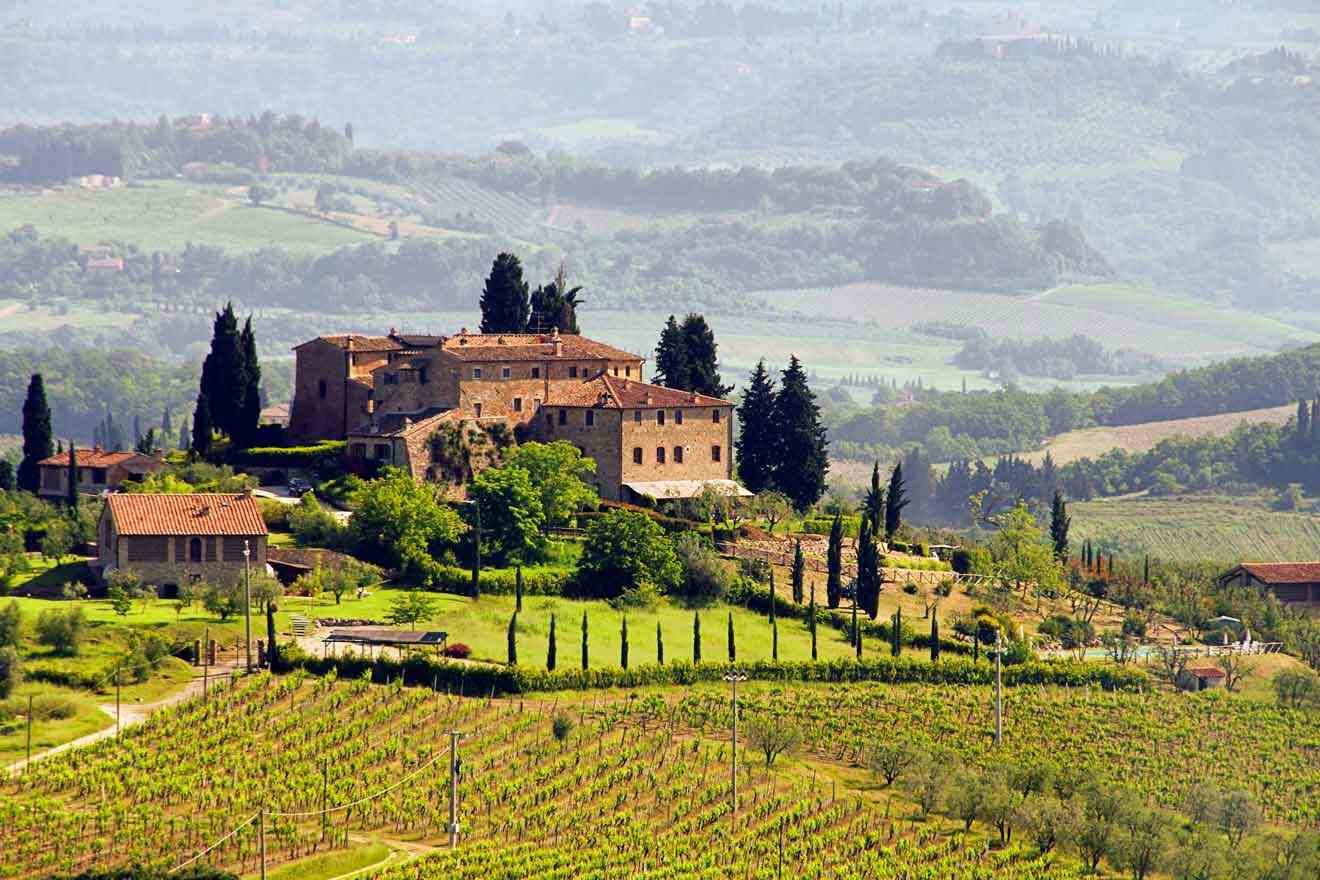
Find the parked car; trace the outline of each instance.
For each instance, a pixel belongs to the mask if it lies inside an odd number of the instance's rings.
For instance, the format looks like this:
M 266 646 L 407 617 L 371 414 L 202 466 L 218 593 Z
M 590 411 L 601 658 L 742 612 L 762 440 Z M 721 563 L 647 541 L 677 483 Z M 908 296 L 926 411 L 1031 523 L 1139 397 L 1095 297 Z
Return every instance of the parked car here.
M 289 480 L 288 485 L 288 490 L 290 495 L 296 497 L 300 497 L 312 491 L 313 487 L 306 479 L 296 477 Z

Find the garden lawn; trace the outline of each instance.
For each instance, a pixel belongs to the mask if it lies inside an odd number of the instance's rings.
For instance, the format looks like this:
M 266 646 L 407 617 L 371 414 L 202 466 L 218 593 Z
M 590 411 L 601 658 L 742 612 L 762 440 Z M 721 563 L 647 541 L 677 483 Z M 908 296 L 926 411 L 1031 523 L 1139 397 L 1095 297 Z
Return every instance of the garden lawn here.
M 16 716 L 20 713 L 25 714 L 29 694 L 37 699 L 57 699 L 67 704 L 72 713 L 70 717 L 35 721 L 32 732 L 32 750 L 33 754 L 95 732 L 113 724 L 113 718 L 98 708 L 98 699 L 85 692 L 33 682 L 27 682 L 19 686 L 9 700 L 0 703 L 16 711 L 0 711 L 0 773 L 11 764 L 26 758 L 27 729 L 24 718 Z
M 285 864 L 267 871 L 267 880 L 330 880 L 343 877 L 379 865 L 391 856 L 391 850 L 386 844 L 375 842 L 348 850 L 324 853 Z M 260 873 L 245 875 L 246 880 L 258 880 Z

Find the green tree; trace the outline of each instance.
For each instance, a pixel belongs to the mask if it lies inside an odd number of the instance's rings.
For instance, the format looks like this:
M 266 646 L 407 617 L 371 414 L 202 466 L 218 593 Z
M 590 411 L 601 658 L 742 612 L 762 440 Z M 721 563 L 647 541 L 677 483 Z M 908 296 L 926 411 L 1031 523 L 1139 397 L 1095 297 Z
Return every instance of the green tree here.
M 902 511 L 911 502 L 906 493 L 901 461 L 893 469 L 885 496 L 885 533 L 886 541 L 892 541 L 900 529 L 902 522 Z
M 150 427 L 137 443 L 134 450 L 139 454 L 150 455 L 156 451 L 157 443 L 156 429 Z
M 795 604 L 801 605 L 804 599 L 806 565 L 800 538 L 795 543 L 795 549 L 791 569 L 791 594 Z
M 79 470 L 76 446 L 71 438 L 69 449 L 69 463 L 67 475 L 68 483 L 66 491 L 66 502 L 70 509 L 77 509 L 79 498 Z
M 702 659 L 701 630 L 701 624 L 699 612 L 694 612 L 693 633 L 693 663 L 700 663 Z
M 209 399 L 205 393 L 199 393 L 197 398 L 192 422 L 191 441 L 191 450 L 197 458 L 205 458 L 209 453 L 213 440 L 214 429 Z
M 514 560 L 532 560 L 540 554 L 544 543 L 540 530 L 545 521 L 541 494 L 534 489 L 528 471 L 515 465 L 488 468 L 479 473 L 469 486 L 469 497 L 482 510 L 483 550 L 488 546 L 494 559 L 501 564 Z
M 811 647 L 811 658 L 814 662 L 818 659 L 817 652 L 817 623 L 815 589 L 815 585 L 813 581 L 808 612 L 808 626 L 810 635 Z
M 1053 547 L 1047 544 L 1034 517 L 1024 503 L 1020 501 L 1014 508 L 994 520 L 1000 526 L 990 543 L 990 550 L 994 560 L 996 577 L 1002 582 L 1022 589 L 1025 595 L 1027 589 L 1035 589 L 1038 603 L 1044 593 L 1060 589 L 1063 580 L 1061 566 L 1053 551 Z
M 857 556 L 858 572 L 855 587 L 855 602 L 872 620 L 878 615 L 878 602 L 881 586 L 880 554 L 876 537 L 871 533 L 871 524 L 869 518 L 863 516 L 857 546 Z
M 8 699 L 21 681 L 22 677 L 20 656 L 17 650 L 11 646 L 0 646 L 0 700 Z
M 774 383 L 761 359 L 752 373 L 737 410 L 739 433 L 736 443 L 738 475 L 748 490 L 758 493 L 773 487 L 775 465 L 779 458 L 776 448 L 777 431 L 774 423 L 775 391 Z
M 589 637 L 588 620 L 587 611 L 583 612 L 581 627 L 581 664 L 583 671 L 589 668 Z
M 530 307 L 528 283 L 524 280 L 522 266 L 517 256 L 509 253 L 500 253 L 494 261 L 480 298 L 481 320 L 480 328 L 482 333 L 499 334 L 518 334 L 526 332 L 530 314 Z
M 54 450 L 51 413 L 46 397 L 43 378 L 39 372 L 31 376 L 22 410 L 22 427 L 23 437 L 22 458 L 17 471 L 17 484 L 19 489 L 36 494 L 40 487 L 40 461 L 53 455 Z
M 674 315 L 670 315 L 661 333 L 655 353 L 655 366 L 654 377 L 656 382 L 666 387 L 688 391 L 691 381 L 691 366 L 688 360 L 686 341 L 683 332 Z
M 583 302 L 579 295 L 582 290 L 582 286 L 568 287 L 564 265 L 561 263 L 554 281 L 533 291 L 531 295 L 529 329 L 535 332 L 546 333 L 556 329 L 561 333 L 576 334 L 580 333 L 575 310 Z
M 882 518 L 886 512 L 887 508 L 885 491 L 880 482 L 880 471 L 878 459 L 873 464 L 873 469 L 870 484 L 863 504 L 862 517 L 869 521 L 871 534 L 878 535 L 883 525 Z
M 507 663 L 512 666 L 516 666 L 518 662 L 517 647 L 517 613 L 515 612 L 511 617 L 507 632 Z
M 522 569 L 521 564 L 517 564 L 515 571 L 515 611 L 520 613 L 523 609 L 523 593 L 524 587 Z
M 71 554 L 77 542 L 75 524 L 65 517 L 57 517 L 47 522 L 46 529 L 41 541 L 41 550 L 42 556 L 57 563 L 61 562 L 65 557 Z
M 843 527 L 841 514 L 836 514 L 830 532 L 827 550 L 827 606 L 832 609 L 839 607 L 842 593 L 842 573 Z
M 21 638 L 23 617 L 21 608 L 16 600 L 10 600 L 0 611 L 0 647 L 18 647 Z
M 428 620 L 435 615 L 437 607 L 435 599 L 416 588 L 413 588 L 392 599 L 386 613 L 386 619 L 395 626 L 407 624 L 415 631 L 417 623 Z
M 729 611 L 727 621 L 727 648 L 728 658 L 730 662 L 735 662 L 737 658 L 734 625 L 731 611 Z
M 0 458 L 0 491 L 11 492 L 17 490 L 17 478 L 13 462 L 7 458 Z
M 257 352 L 251 317 L 250 315 L 245 323 L 239 339 L 244 382 L 242 400 L 235 413 L 234 435 L 237 440 L 245 445 L 251 445 L 255 437 L 260 420 L 261 406 L 261 396 L 260 385 L 262 374 Z
M 896 610 L 891 622 L 891 655 L 898 658 L 901 654 L 901 650 L 903 638 L 901 606 Z
M 622 616 L 620 638 L 621 636 L 621 647 L 620 664 L 622 669 L 628 669 L 629 665 L 629 652 L 628 633 L 627 616 L 625 612 Z
M 656 629 L 656 637 L 657 661 L 658 665 L 663 666 L 665 661 L 663 637 L 661 626 L 659 620 L 657 620 Z
M 930 658 L 932 662 L 938 661 L 940 657 L 940 639 L 938 619 L 937 614 L 931 613 Z
M 526 470 L 533 487 L 540 495 L 545 526 L 562 527 L 571 525 L 574 515 L 582 509 L 595 506 L 599 500 L 595 489 L 585 481 L 596 472 L 596 461 L 584 455 L 579 448 L 566 441 L 543 443 L 531 441 L 518 446 L 506 456 L 506 465 Z
M 210 350 L 203 363 L 199 391 L 207 400 L 211 422 L 223 434 L 237 440 L 243 437 L 243 408 L 249 377 L 241 332 L 231 303 L 227 303 L 225 308 L 215 314 Z
M 1066 505 L 1060 492 L 1056 490 L 1053 496 L 1051 512 L 1050 537 L 1055 557 L 1061 564 L 1066 565 L 1070 554 L 1069 533 L 1071 519 L 1067 512 Z M 1147 566 L 1147 580 L 1148 578 L 1148 564 Z
M 827 440 L 813 392 L 809 388 L 806 374 L 796 356 L 791 356 L 788 367 L 782 373 L 779 392 L 775 396 L 773 422 L 779 438 L 773 473 L 773 481 L 776 488 L 790 498 L 798 509 L 805 510 L 817 502 L 823 493 L 828 466 Z
M 702 315 L 689 312 L 680 328 L 687 367 L 687 383 L 682 389 L 721 399 L 732 390 L 732 386 L 723 385 L 718 370 L 718 347 L 712 330 Z
M 413 576 L 428 577 L 434 566 L 433 555 L 444 550 L 456 541 L 463 528 L 462 521 L 453 509 L 442 503 L 440 492 L 434 485 L 415 481 L 409 473 L 400 468 L 384 468 L 378 479 L 365 482 L 356 494 L 357 507 L 352 520 L 350 530 L 354 545 L 368 558 L 405 571 Z
M 81 653 L 88 627 L 86 616 L 80 607 L 64 610 L 50 609 L 40 613 L 36 622 L 37 641 L 63 656 L 75 656 Z
M 666 591 L 675 590 L 679 585 L 684 574 L 671 541 L 659 524 L 645 514 L 624 510 L 612 510 L 589 525 L 583 551 L 578 564 L 576 588 L 582 595 L 613 599 L 628 590 L 649 584 Z
M 552 611 L 548 636 L 547 659 L 547 670 L 554 671 L 557 664 L 557 647 L 556 616 Z

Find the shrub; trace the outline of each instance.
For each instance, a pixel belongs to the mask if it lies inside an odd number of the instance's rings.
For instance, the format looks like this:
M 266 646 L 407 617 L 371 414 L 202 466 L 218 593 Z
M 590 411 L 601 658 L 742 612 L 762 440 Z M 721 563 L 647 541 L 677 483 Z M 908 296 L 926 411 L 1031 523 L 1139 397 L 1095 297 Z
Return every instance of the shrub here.
M 18 602 L 10 600 L 0 611 L 0 647 L 17 647 L 21 636 L 22 620 L 22 613 Z
M 573 573 L 571 569 L 561 566 L 523 567 L 523 595 L 561 596 Z M 452 566 L 437 566 L 430 574 L 429 586 L 435 590 L 463 594 L 470 592 L 471 580 L 470 570 Z M 479 592 L 484 595 L 512 595 L 515 591 L 516 573 L 514 569 L 504 568 L 483 568 L 479 575 Z
M 648 583 L 663 591 L 675 589 L 683 577 L 683 571 L 672 544 L 660 525 L 645 514 L 626 510 L 611 510 L 604 516 L 590 523 L 574 586 L 581 595 L 611 599 L 626 590 Z
M 449 658 L 461 659 L 465 659 L 469 657 L 471 653 L 471 649 L 467 644 L 459 642 L 454 642 L 446 645 L 442 650 L 442 655 Z
M 290 531 L 289 519 L 292 506 L 275 500 L 262 498 L 258 500 L 258 505 L 261 511 L 263 519 L 269 530 L 276 531 Z
M 87 631 L 87 620 L 81 608 L 64 610 L 45 610 L 38 616 L 37 624 L 38 641 L 62 655 L 73 656 L 80 652 Z
M 21 661 L 15 648 L 11 646 L 0 646 L 0 699 L 7 699 L 17 686 L 21 679 Z
M 710 544 L 694 533 L 679 536 L 674 542 L 674 550 L 683 568 L 683 576 L 679 585 L 671 592 L 693 605 L 707 605 L 722 600 L 728 590 L 728 578 L 723 562 Z
M 1320 707 L 1320 677 L 1308 670 L 1296 669 L 1285 669 L 1276 674 L 1271 682 L 1280 705 L 1291 708 L 1304 708 L 1308 706 Z
M 275 446 L 256 447 L 235 451 L 230 457 L 230 464 L 253 467 L 301 468 L 317 470 L 335 466 L 347 447 L 346 441 L 332 440 L 306 446 L 273 447 Z

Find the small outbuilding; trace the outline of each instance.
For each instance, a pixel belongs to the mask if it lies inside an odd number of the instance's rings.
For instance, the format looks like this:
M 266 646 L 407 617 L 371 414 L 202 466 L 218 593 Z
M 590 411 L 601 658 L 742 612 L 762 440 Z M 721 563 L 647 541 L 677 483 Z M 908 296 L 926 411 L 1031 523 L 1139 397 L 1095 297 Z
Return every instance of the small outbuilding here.
M 1212 666 L 1204 666 L 1202 667 L 1190 667 L 1185 671 L 1181 685 L 1185 690 L 1200 691 L 1221 687 L 1226 677 L 1226 673 L 1220 668 Z
M 1218 577 L 1220 586 L 1254 587 L 1274 594 L 1280 602 L 1296 605 L 1320 607 L 1320 562 L 1270 563 L 1244 562 Z

